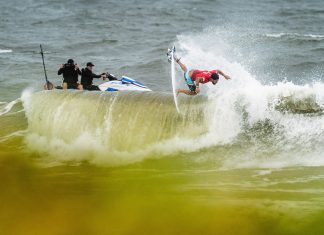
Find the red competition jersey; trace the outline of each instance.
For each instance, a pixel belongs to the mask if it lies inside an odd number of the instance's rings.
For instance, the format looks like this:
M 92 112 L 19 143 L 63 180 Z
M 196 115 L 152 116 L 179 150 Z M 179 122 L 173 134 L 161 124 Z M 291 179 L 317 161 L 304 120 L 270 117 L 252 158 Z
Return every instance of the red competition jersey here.
M 206 71 L 208 70 L 193 70 L 191 78 L 194 82 L 196 79 L 197 78 L 201 77 L 203 78 L 203 82 L 201 83 L 206 83 L 210 81 L 211 79 L 212 74 L 217 73 L 219 72 L 216 70 Z

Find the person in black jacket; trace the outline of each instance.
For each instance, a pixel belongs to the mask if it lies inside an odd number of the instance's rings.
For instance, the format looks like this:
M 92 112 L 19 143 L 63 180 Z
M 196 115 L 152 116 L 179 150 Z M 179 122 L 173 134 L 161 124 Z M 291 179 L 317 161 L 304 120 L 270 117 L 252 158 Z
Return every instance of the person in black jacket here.
M 83 90 L 83 89 L 82 85 L 78 83 L 78 75 L 81 75 L 81 72 L 77 64 L 74 63 L 73 59 L 69 59 L 66 64 L 62 64 L 59 69 L 58 71 L 58 75 L 64 74 L 63 75 L 63 88 L 64 90 L 69 89 L 74 89 Z
M 88 90 L 100 90 L 98 86 L 94 85 L 93 84 L 93 78 L 102 78 L 104 81 L 106 78 L 106 73 L 102 73 L 101 75 L 97 75 L 92 72 L 92 69 L 94 65 L 92 62 L 88 62 L 86 65 L 86 68 L 83 68 L 81 72 L 81 83 L 83 87 L 83 89 Z

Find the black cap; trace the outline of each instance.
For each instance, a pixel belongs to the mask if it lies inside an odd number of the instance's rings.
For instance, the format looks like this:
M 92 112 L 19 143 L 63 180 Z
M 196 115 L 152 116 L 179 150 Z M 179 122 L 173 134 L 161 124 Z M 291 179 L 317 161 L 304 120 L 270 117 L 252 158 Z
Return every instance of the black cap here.
M 213 73 L 211 76 L 213 86 L 214 85 L 216 85 L 216 83 L 217 83 L 219 79 L 219 75 L 217 73 Z
M 74 64 L 74 60 L 72 59 L 70 59 L 66 62 L 69 64 Z
M 212 79 L 214 80 L 218 80 L 219 79 L 219 75 L 217 73 L 213 73 L 211 76 Z
M 88 66 L 93 66 L 95 65 L 91 62 L 89 62 L 85 65 Z

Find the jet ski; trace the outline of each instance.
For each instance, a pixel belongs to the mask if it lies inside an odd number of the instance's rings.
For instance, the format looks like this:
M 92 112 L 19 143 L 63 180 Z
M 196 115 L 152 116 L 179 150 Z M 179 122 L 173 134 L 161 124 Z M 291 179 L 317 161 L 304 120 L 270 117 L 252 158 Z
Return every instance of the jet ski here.
M 98 86 L 101 91 L 115 92 L 116 91 L 153 91 L 143 84 L 133 79 L 126 76 L 121 76 L 123 77 L 119 80 L 114 80 L 103 83 L 99 85 Z

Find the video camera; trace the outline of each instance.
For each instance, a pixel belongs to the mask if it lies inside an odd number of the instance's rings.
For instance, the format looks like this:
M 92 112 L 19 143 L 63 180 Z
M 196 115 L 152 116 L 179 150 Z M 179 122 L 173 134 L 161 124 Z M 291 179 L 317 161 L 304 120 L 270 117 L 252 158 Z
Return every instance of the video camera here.
M 65 65 L 64 63 L 64 68 L 67 69 L 75 69 L 75 66 L 78 64 L 70 63 L 66 63 Z
M 119 79 L 114 76 L 115 75 L 109 74 L 108 72 L 106 73 L 105 74 L 109 81 L 117 80 Z

